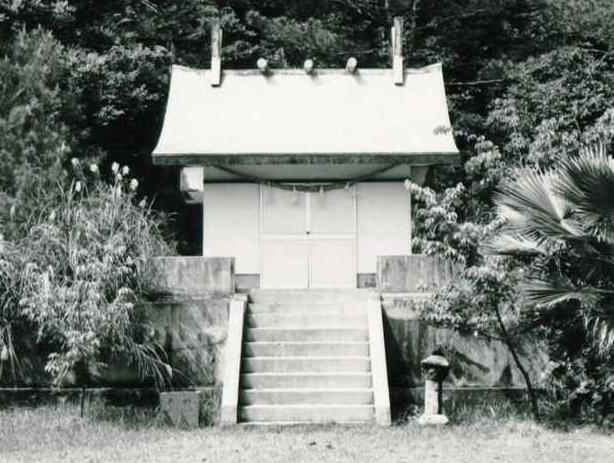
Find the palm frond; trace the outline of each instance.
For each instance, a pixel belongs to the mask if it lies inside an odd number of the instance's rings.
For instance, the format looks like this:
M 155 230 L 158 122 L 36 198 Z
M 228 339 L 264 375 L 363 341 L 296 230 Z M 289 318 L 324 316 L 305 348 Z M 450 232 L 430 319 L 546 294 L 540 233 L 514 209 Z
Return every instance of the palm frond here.
M 567 201 L 573 208 L 574 213 L 586 226 L 589 231 L 597 237 L 614 244 L 614 160 L 608 156 L 604 145 L 599 145 L 590 148 L 586 148 L 580 156 L 566 159 L 560 163 L 559 176 L 554 188 L 555 192 Z
M 548 255 L 548 252 L 545 246 L 541 243 L 535 240 L 520 235 L 504 234 L 495 237 L 484 245 L 484 249 L 487 253 L 503 255 L 522 255 L 527 256 L 544 255 Z
M 593 339 L 593 344 L 601 355 L 608 355 L 614 347 L 614 319 L 610 317 L 607 318 L 597 316 L 593 317 L 587 317 L 586 324 L 587 328 Z
M 151 11 L 155 13 L 158 13 L 159 11 L 158 7 L 155 4 L 148 0 L 141 0 L 141 4 L 142 4 Z
M 521 290 L 526 295 L 526 299 L 528 303 L 550 309 L 554 308 L 566 302 L 575 301 L 584 307 L 595 306 L 599 301 L 601 297 L 601 291 L 592 287 L 588 287 L 578 288 L 569 282 L 561 279 L 554 281 L 539 279 L 532 279 L 532 280 L 521 283 Z
M 512 233 L 536 241 L 567 239 L 578 239 L 585 236 L 585 232 L 579 223 L 571 218 L 569 206 L 554 190 L 556 175 L 551 172 L 542 172 L 535 170 L 527 170 L 519 173 L 517 178 L 503 184 L 500 190 L 495 196 L 494 200 L 499 210 L 499 214 L 505 221 L 505 228 Z

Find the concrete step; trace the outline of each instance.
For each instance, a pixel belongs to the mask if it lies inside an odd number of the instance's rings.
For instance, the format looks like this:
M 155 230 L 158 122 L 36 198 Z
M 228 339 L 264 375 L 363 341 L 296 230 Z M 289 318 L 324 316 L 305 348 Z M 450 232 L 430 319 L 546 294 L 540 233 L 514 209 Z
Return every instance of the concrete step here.
M 279 356 L 284 357 L 303 356 L 322 357 L 333 356 L 337 357 L 348 356 L 355 356 L 362 357 L 369 356 L 369 346 L 368 342 L 248 342 L 243 345 L 243 354 L 244 358 L 251 357 L 272 357 Z
M 305 302 L 316 304 L 321 303 L 347 302 L 356 301 L 365 301 L 372 297 L 379 297 L 378 293 L 372 289 L 341 289 L 319 290 L 272 290 L 254 289 L 249 292 L 249 297 L 251 302 L 283 303 L 288 302 L 298 303 Z
M 368 327 L 366 314 L 343 315 L 317 315 L 304 312 L 290 315 L 284 315 L 260 313 L 248 314 L 246 318 L 246 326 L 250 328 L 266 328 L 273 327 L 296 328 L 316 328 L 320 327 L 335 328 L 366 328 Z
M 366 314 L 366 303 L 363 301 L 328 303 L 316 303 L 307 301 L 302 303 L 292 302 L 269 302 L 249 303 L 247 309 L 247 314 L 277 314 L 282 315 L 307 314 L 316 316 L 325 315 L 333 315 L 337 316 L 346 315 Z
M 246 328 L 243 341 L 250 342 L 319 342 L 323 341 L 334 342 L 363 342 L 368 341 L 368 329 L 358 329 L 354 328 L 342 329 L 328 329 L 327 327 L 305 329 L 301 328 Z
M 339 389 L 347 389 L 351 388 L 362 389 L 372 387 L 372 377 L 371 373 L 245 373 L 240 375 L 240 386 L 244 389 L 269 389 L 273 388 L 312 389 L 320 388 Z
M 322 405 L 330 405 L 334 404 L 345 405 L 373 405 L 373 391 L 370 389 L 303 389 L 299 390 L 295 389 L 242 389 L 240 392 L 240 405 L 299 405 L 303 404 Z
M 243 358 L 242 363 L 241 371 L 247 373 L 268 373 L 301 372 L 326 373 L 344 372 L 365 373 L 370 371 L 370 361 L 369 357 L 251 357 L 253 358 Z
M 372 421 L 374 418 L 374 407 L 371 405 L 313 405 L 252 405 L 240 407 L 238 413 L 240 421 L 247 422 L 294 422 L 317 423 L 341 423 L 364 422 Z

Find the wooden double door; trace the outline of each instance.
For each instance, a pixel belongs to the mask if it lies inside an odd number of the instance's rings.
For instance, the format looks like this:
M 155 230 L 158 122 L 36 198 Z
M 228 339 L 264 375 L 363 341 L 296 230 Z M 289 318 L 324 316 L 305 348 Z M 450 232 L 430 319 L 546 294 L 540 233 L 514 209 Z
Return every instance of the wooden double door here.
M 261 264 L 260 283 L 261 288 L 291 289 L 322 288 L 356 288 L 356 197 L 354 187 L 311 193 L 292 191 L 269 187 L 261 187 L 260 240 L 260 260 Z

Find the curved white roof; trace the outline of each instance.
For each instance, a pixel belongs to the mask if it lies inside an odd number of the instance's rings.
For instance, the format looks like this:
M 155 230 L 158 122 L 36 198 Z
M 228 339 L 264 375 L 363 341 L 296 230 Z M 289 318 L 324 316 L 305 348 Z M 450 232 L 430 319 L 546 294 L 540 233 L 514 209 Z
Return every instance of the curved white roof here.
M 210 72 L 173 65 L 170 88 L 162 132 L 153 154 L 154 162 L 183 164 L 233 158 L 242 155 L 268 155 L 266 163 L 284 162 L 284 155 L 295 155 L 292 163 L 302 163 L 297 157 L 308 155 L 366 155 L 372 159 L 379 156 L 412 157 L 448 162 L 459 157 L 451 130 L 441 66 L 437 64 L 419 69 L 406 71 L 404 85 L 394 85 L 391 69 L 362 69 L 353 74 L 340 70 L 316 70 L 315 75 L 306 75 L 303 70 L 274 70 L 266 76 L 255 70 L 238 71 L 224 70 L 220 87 L 210 86 Z M 253 161 L 258 156 L 248 156 Z

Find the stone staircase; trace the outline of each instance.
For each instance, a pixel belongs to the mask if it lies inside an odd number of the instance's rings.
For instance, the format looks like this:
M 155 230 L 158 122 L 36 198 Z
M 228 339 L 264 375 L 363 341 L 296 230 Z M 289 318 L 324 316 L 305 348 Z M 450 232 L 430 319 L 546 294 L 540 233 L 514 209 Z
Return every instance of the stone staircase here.
M 318 423 L 333 422 L 342 423 L 374 421 L 376 417 L 369 337 L 368 303 L 380 295 L 366 290 L 286 290 L 253 290 L 249 296 L 249 302 L 245 313 L 238 396 L 238 421 L 245 423 Z

